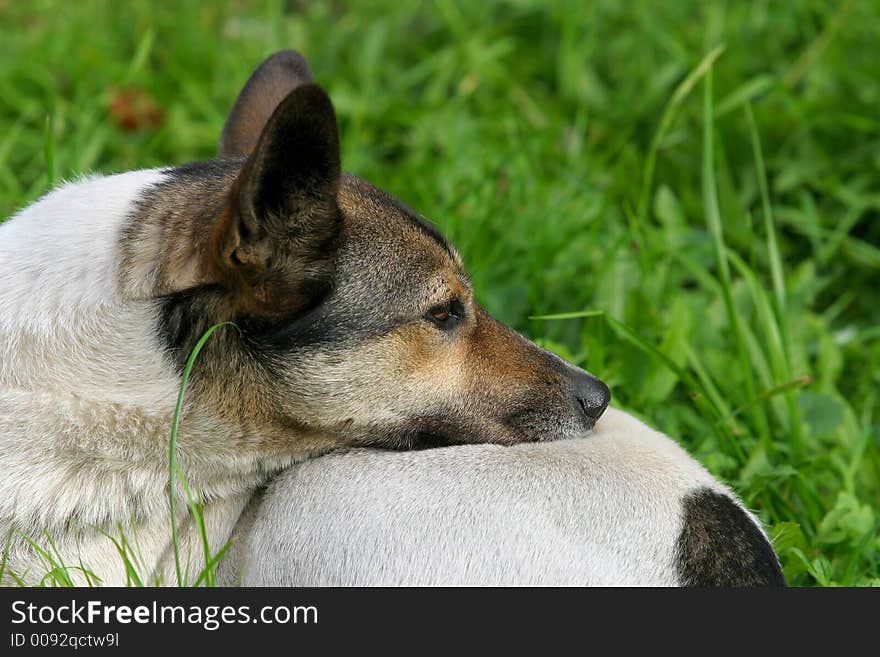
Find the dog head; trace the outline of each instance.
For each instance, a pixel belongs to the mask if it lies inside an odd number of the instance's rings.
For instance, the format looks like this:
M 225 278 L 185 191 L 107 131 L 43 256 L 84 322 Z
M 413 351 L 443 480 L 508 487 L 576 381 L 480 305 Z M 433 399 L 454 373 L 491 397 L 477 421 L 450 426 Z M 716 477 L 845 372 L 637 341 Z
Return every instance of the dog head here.
M 563 437 L 589 430 L 607 407 L 610 391 L 601 381 L 542 349 L 494 319 L 477 302 L 460 256 L 437 230 L 390 195 L 353 176 L 341 173 L 338 131 L 333 106 L 300 55 L 287 51 L 270 56 L 254 73 L 242 91 L 224 127 L 217 161 L 179 168 L 143 202 L 152 216 L 124 236 L 126 284 L 159 297 L 159 331 L 179 367 L 208 326 L 223 321 L 235 322 L 208 342 L 194 369 L 192 395 L 216 406 L 227 420 L 252 423 L 269 436 L 312 436 L 317 442 L 408 448 L 471 442 L 513 443 Z

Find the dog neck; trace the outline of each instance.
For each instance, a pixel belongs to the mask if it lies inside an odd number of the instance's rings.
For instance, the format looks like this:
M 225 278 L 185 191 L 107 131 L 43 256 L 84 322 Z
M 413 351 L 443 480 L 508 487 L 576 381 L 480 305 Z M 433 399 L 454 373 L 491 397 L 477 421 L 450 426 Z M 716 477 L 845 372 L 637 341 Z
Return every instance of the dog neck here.
M 127 297 L 118 282 L 119 236 L 144 190 L 164 180 L 162 171 L 152 170 L 84 180 L 57 189 L 0 227 L 0 384 L 0 531 L 12 526 L 32 537 L 48 535 L 61 546 L 72 522 L 99 531 L 113 531 L 118 523 L 137 519 L 168 528 L 169 440 L 181 379 L 155 334 L 155 301 Z M 208 502 L 245 495 L 277 470 L 306 455 L 268 449 L 263 437 L 245 421 L 218 417 L 210 409 L 183 406 L 176 458 L 192 496 Z M 185 510 L 187 495 L 179 483 L 174 491 L 180 508 Z

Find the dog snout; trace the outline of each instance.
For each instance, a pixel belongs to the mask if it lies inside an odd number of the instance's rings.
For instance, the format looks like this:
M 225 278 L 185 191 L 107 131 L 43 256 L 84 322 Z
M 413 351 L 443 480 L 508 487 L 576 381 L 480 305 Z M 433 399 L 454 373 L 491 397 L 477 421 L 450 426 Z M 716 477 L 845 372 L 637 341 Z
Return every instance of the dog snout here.
M 610 391 L 606 384 L 597 378 L 581 370 L 575 370 L 572 374 L 572 386 L 573 394 L 588 423 L 591 427 L 602 416 L 610 401 Z

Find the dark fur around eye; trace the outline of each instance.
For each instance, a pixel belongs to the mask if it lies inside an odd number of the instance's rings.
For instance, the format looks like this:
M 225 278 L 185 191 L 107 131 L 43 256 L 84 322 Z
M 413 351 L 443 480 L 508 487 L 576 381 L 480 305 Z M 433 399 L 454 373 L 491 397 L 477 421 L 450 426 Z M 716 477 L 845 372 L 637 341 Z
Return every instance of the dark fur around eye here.
M 442 329 L 447 330 L 451 329 L 458 325 L 464 316 L 464 309 L 461 303 L 456 299 L 432 306 L 425 315 L 425 319 Z

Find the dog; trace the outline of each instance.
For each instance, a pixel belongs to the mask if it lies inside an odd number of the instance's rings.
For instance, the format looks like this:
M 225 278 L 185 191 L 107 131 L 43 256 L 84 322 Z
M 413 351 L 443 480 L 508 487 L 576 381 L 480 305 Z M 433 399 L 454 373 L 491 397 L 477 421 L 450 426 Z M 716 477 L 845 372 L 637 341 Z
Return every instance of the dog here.
M 785 586 L 777 558 L 757 519 L 745 509 L 735 494 L 716 480 L 671 439 L 624 412 L 610 407 L 589 436 L 554 442 L 525 443 L 509 447 L 474 445 L 395 453 L 366 449 L 342 451 L 294 466 L 277 476 L 265 491 L 255 496 L 236 527 L 232 549 L 218 569 L 218 581 L 225 585 L 282 586 Z
M 304 459 L 342 447 L 376 447 L 403 450 L 471 443 L 512 444 L 574 437 L 590 431 L 609 403 L 610 392 L 601 380 L 542 349 L 499 322 L 478 305 L 459 254 L 433 226 L 383 190 L 341 171 L 337 122 L 331 102 L 299 54 L 283 50 L 264 61 L 245 84 L 224 125 L 215 161 L 85 178 L 60 186 L 0 226 L 0 531 L 8 538 L 4 582 L 40 583 L 48 571 L 64 570 L 75 583 L 126 584 L 133 577 L 120 553 L 129 554 L 141 582 L 173 584 L 168 452 L 175 407 L 189 355 L 206 331 L 220 324 L 194 363 L 179 419 L 176 458 L 188 485 L 174 484 L 183 569 L 193 574 L 204 557 L 200 533 L 185 504 L 190 493 L 202 507 L 209 553 L 224 545 L 253 491 L 274 473 Z

